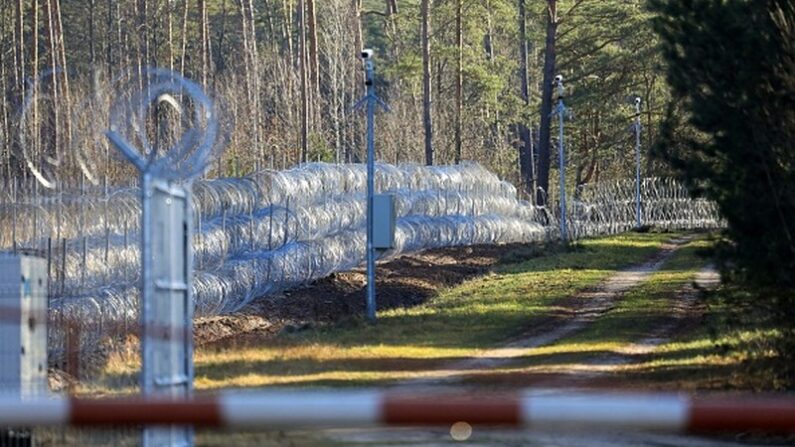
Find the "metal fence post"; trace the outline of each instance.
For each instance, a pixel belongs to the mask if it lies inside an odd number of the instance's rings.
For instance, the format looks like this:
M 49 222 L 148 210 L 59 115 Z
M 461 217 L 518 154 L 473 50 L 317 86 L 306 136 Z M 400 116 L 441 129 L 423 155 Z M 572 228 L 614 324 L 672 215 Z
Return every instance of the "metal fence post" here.
M 142 180 L 144 199 L 143 248 L 144 265 L 143 280 L 143 319 L 142 348 L 143 362 L 142 387 L 145 395 L 165 395 L 175 397 L 185 397 L 191 394 L 193 374 L 192 351 L 192 321 L 193 307 L 191 292 L 192 255 L 190 248 L 192 228 L 189 190 L 181 185 L 144 174 Z M 191 430 L 184 427 L 172 427 L 167 429 L 152 429 L 145 432 L 144 444 L 153 446 L 190 444 L 192 435 Z
M 373 243 L 373 199 L 375 192 L 374 178 L 375 174 L 375 151 L 374 130 L 375 110 L 377 105 L 388 111 L 387 105 L 375 94 L 374 79 L 375 70 L 372 50 L 364 49 L 361 54 L 365 67 L 365 79 L 366 93 L 364 97 L 358 101 L 354 108 L 358 109 L 366 105 L 367 117 L 367 216 L 366 220 L 367 234 L 366 250 L 367 264 L 367 280 L 366 313 L 368 320 L 375 321 L 376 317 L 376 302 L 375 265 L 376 253 Z
M 192 100 L 197 111 L 193 115 L 194 125 L 169 153 L 158 159 L 154 148 L 146 147 L 140 154 L 113 125 L 106 135 L 111 143 L 140 171 L 142 208 L 141 264 L 142 268 L 141 301 L 141 338 L 142 360 L 141 385 L 143 395 L 176 398 L 187 398 L 192 394 L 193 369 L 192 319 L 193 315 L 192 279 L 193 265 L 192 244 L 193 220 L 191 193 L 191 179 L 202 172 L 217 132 L 217 126 L 210 101 L 197 85 L 173 73 L 156 69 L 147 73 L 153 86 L 145 84 L 143 93 L 135 97 L 141 102 L 134 105 L 137 110 L 145 110 L 165 95 L 172 93 Z M 193 444 L 193 429 L 185 426 L 145 428 L 143 442 L 144 446 L 181 446 Z M 204 135 L 199 136 L 197 128 L 204 125 Z
M 22 399 L 43 398 L 48 394 L 47 371 L 47 347 L 48 261 L 40 257 L 2 252 L 0 256 L 0 395 L 7 398 Z M 12 427 L 0 427 L 0 445 L 14 445 L 23 446 L 36 445 L 33 434 L 29 428 Z
M 48 285 L 47 262 L 44 258 L 22 254 L 3 252 L 0 256 L 0 318 L 0 387 L 0 394 L 21 398 L 40 397 L 47 394 L 47 325 Z

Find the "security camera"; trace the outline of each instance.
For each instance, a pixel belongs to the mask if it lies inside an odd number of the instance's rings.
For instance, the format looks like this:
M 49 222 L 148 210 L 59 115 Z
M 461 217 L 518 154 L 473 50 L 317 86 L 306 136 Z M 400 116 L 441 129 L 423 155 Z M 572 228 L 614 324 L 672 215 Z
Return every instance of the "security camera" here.
M 635 103 L 636 105 L 640 105 L 641 103 L 641 98 L 639 97 L 635 97 Z
M 364 49 L 361 53 L 361 58 L 364 59 L 369 59 L 373 57 L 373 53 L 374 54 L 372 49 Z
M 560 75 L 555 76 L 554 81 L 557 85 L 558 84 L 562 83 L 563 79 L 563 76 L 559 74 Z

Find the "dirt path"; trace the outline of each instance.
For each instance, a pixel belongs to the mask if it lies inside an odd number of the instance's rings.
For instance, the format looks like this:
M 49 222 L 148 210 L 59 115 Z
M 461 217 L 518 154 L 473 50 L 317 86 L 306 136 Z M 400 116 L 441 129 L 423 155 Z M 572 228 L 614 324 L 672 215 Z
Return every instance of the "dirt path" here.
M 564 369 L 556 370 L 556 375 L 538 382 L 534 385 L 542 388 L 605 387 L 615 384 L 615 377 L 606 377 L 611 373 L 620 372 L 621 368 L 632 363 L 638 358 L 651 354 L 660 346 L 670 341 L 680 327 L 686 326 L 687 322 L 698 318 L 700 313 L 694 308 L 700 289 L 712 290 L 720 284 L 720 277 L 714 266 L 710 265 L 705 267 L 696 274 L 694 282 L 686 285 L 670 297 L 671 313 L 667 320 L 655 327 L 651 328 L 647 336 L 632 343 L 627 344 L 621 347 L 612 354 L 608 354 L 595 356 L 582 363 L 566 365 Z
M 674 239 L 662 245 L 661 249 L 650 259 L 643 263 L 617 271 L 597 286 L 567 298 L 561 304 L 568 309 L 565 322 L 561 324 L 560 319 L 556 318 L 531 329 L 524 335 L 502 346 L 484 351 L 475 357 L 453 363 L 446 368 L 447 375 L 430 379 L 419 379 L 402 382 L 400 386 L 425 386 L 452 385 L 468 371 L 493 369 L 509 365 L 516 359 L 526 355 L 527 349 L 547 345 L 571 335 L 581 330 L 613 308 L 620 296 L 640 284 L 661 268 L 681 246 L 692 240 L 693 235 L 678 239 Z
M 500 446 L 505 445 L 530 446 L 583 447 L 736 447 L 790 445 L 785 442 L 778 444 L 773 440 L 766 440 L 759 444 L 729 437 L 721 438 L 710 438 L 672 434 L 620 432 L 545 432 L 542 427 L 529 430 L 476 429 L 465 439 L 454 440 L 449 431 L 444 429 L 374 429 L 330 430 L 319 433 L 325 440 L 346 445 L 420 446 L 425 447 L 461 444 L 472 446 Z M 449 367 L 451 376 L 441 379 L 406 381 L 399 386 L 442 388 L 454 384 L 467 370 L 497 368 L 509 364 L 529 348 L 541 346 L 560 340 L 577 332 L 611 309 L 622 294 L 639 285 L 662 266 L 687 239 L 667 243 L 654 258 L 646 262 L 615 273 L 594 290 L 578 294 L 576 298 L 589 298 L 586 305 L 574 310 L 574 318 L 560 326 L 538 328 L 532 333 L 511 342 L 501 347 L 484 351 L 480 356 L 455 363 Z M 595 357 L 580 365 L 570 365 L 567 371 L 538 384 L 542 388 L 584 387 L 633 360 L 633 356 L 649 354 L 698 316 L 696 301 L 700 289 L 713 289 L 719 284 L 719 277 L 713 266 L 707 266 L 697 273 L 694 284 L 688 284 L 671 297 L 671 318 L 650 329 L 648 335 L 638 341 L 623 346 L 618 352 Z M 539 392 L 560 392 L 553 389 Z

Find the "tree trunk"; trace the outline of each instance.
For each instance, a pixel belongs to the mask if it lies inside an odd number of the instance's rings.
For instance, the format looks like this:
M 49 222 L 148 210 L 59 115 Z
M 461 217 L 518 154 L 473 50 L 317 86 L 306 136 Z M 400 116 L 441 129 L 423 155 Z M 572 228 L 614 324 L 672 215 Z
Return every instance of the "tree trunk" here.
M 133 29 L 134 42 L 131 44 L 135 46 L 136 68 L 139 75 L 142 73 L 142 68 L 143 62 L 141 58 L 142 49 L 140 41 L 140 34 L 143 28 L 143 25 L 141 25 L 139 9 L 140 5 L 140 0 L 136 0 L 133 4 L 133 10 L 132 14 L 135 21 L 135 25 Z M 127 25 L 120 15 L 119 20 L 120 33 L 121 31 L 121 22 L 123 22 Z M 125 29 L 126 45 L 130 39 L 126 32 L 129 31 Z M 126 48 L 122 53 L 129 54 L 129 48 Z M 117 2 L 117 4 L 121 4 L 121 2 Z
M 18 49 L 16 77 L 18 83 L 17 87 L 20 93 L 19 104 L 23 103 L 25 95 L 25 61 L 24 16 L 24 9 L 23 0 L 18 0 L 17 4 L 17 11 Z
M 520 122 L 518 126 L 518 131 L 520 138 L 519 152 L 520 174 L 525 191 L 533 198 L 535 189 L 534 181 L 535 173 L 533 158 L 533 148 L 532 135 L 529 127 L 524 122 Z M 529 95 L 528 62 L 528 55 L 526 25 L 526 15 L 525 0 L 518 0 L 519 30 L 519 45 L 520 65 L 519 69 L 521 94 L 521 98 L 526 108 L 530 106 Z
M 68 67 L 66 55 L 66 51 L 64 37 L 62 15 L 60 5 L 60 0 L 53 0 L 55 8 L 56 32 L 56 40 L 57 44 L 56 48 L 60 48 L 60 63 L 63 68 L 62 92 L 63 100 L 65 107 L 63 132 L 66 140 L 66 147 L 69 147 L 71 143 L 71 115 L 71 101 L 68 70 L 65 68 Z
M 180 73 L 183 74 L 185 73 L 185 65 L 187 53 L 187 31 L 188 21 L 189 1 L 185 0 L 184 5 L 182 21 L 181 51 L 180 64 Z
M 89 30 L 88 34 L 89 46 L 89 68 L 92 75 L 92 79 L 94 78 L 93 74 L 95 70 L 96 59 L 95 44 L 95 8 L 96 0 L 89 0 Z
M 39 46 L 38 39 L 39 21 L 38 13 L 39 11 L 38 0 L 33 0 L 31 4 L 32 25 L 31 29 L 32 39 L 32 58 L 31 62 L 32 84 L 32 121 L 31 121 L 33 149 L 32 153 L 36 159 L 35 163 L 38 163 L 40 154 L 39 149 L 40 133 L 39 135 L 38 98 L 38 90 L 40 84 L 38 78 L 39 74 L 38 69 L 39 63 L 38 56 L 39 58 L 38 50 Z M 40 166 L 35 167 L 40 168 Z
M 304 0 L 299 0 L 298 5 L 299 49 L 301 85 L 301 106 L 302 110 L 301 135 L 301 152 L 300 159 L 305 164 L 308 160 L 309 109 L 308 98 L 307 62 L 308 58 L 306 44 L 306 21 L 305 17 L 306 9 L 304 4 Z
M 253 81 L 252 90 L 254 113 L 253 112 L 254 138 L 254 144 L 261 152 L 262 148 L 262 140 L 260 126 L 261 111 L 260 102 L 260 85 L 259 56 L 257 43 L 256 26 L 255 20 L 256 16 L 253 0 L 249 0 L 249 20 L 251 40 L 250 50 L 251 65 L 253 72 Z
M 653 119 L 654 99 L 652 95 L 657 76 L 656 73 L 653 72 L 647 88 L 643 104 L 642 105 L 646 115 L 646 124 L 644 128 L 642 128 L 642 137 L 645 137 L 646 141 L 643 147 L 650 148 L 654 146 L 654 135 L 655 127 L 653 124 Z M 646 159 L 646 175 L 648 176 L 652 175 L 655 157 L 647 156 Z
M 10 96 L 11 90 L 8 86 L 8 82 L 9 78 L 6 71 L 6 61 L 4 56 L 0 58 L 0 79 L 2 83 L 0 90 L 2 93 L 3 104 L 0 108 L 0 112 L 2 116 L 2 140 L 0 140 L 0 144 L 4 148 L 1 152 L 3 156 L 2 163 L 0 167 L 0 175 L 3 175 L 4 180 L 1 181 L 6 184 L 12 178 L 11 163 L 11 127 L 9 117 L 9 107 L 11 98 Z M 3 26 L 0 35 L 5 35 L 5 21 L 3 21 Z M 13 47 L 16 48 L 16 43 L 14 40 Z
M 252 100 L 252 75 L 250 45 L 248 27 L 248 18 L 249 16 L 246 11 L 246 2 L 242 0 L 239 4 L 240 8 L 241 27 L 243 31 L 242 33 L 243 57 L 243 68 L 245 79 L 245 88 L 247 99 L 247 107 L 251 110 Z
M 283 34 L 283 40 L 286 45 L 286 48 L 290 63 L 294 63 L 294 50 L 293 39 L 292 16 L 292 10 L 291 3 L 287 0 L 283 0 L 282 4 L 283 22 L 283 26 L 282 30 Z
M 358 162 L 364 159 L 362 140 L 362 127 L 356 119 L 353 123 L 353 128 L 352 137 L 355 150 L 351 151 L 350 146 L 346 146 L 346 154 L 345 158 L 346 162 Z M 353 17 L 354 41 L 356 54 L 354 56 L 358 58 L 364 48 L 363 43 L 363 35 L 361 23 L 361 0 L 352 0 Z M 354 64 L 354 78 L 355 82 L 352 84 L 353 92 L 352 98 L 357 99 L 364 94 L 364 72 L 359 64 Z
M 456 90 L 456 109 L 455 132 L 455 164 L 460 164 L 462 156 L 462 115 L 463 101 L 462 97 L 463 77 L 463 46 L 462 23 L 462 6 L 463 0 L 457 0 L 456 19 L 457 51 Z
M 106 21 L 106 35 L 105 37 L 106 41 L 105 45 L 106 55 L 106 62 L 107 78 L 109 83 L 113 76 L 113 68 L 114 63 L 113 56 L 113 44 L 112 46 L 113 38 L 113 0 L 107 0 L 106 5 L 107 10 Z
M 319 96 L 319 61 L 318 48 L 317 23 L 315 5 L 315 0 L 307 0 L 307 29 L 309 40 L 309 63 L 308 67 L 313 95 Z
M 246 95 L 245 108 L 248 112 L 248 116 L 253 117 L 258 112 L 254 107 L 254 87 L 252 84 L 251 51 L 249 39 L 248 22 L 249 15 L 246 12 L 246 1 L 240 1 L 240 26 L 242 30 L 243 40 L 243 75 L 245 78 L 245 85 Z M 256 123 L 256 119 L 248 119 L 242 127 L 248 130 L 247 134 L 250 141 L 255 133 L 251 126 Z M 235 171 L 237 171 L 237 163 L 239 159 L 237 152 L 234 148 L 232 151 L 232 159 L 235 160 Z M 256 142 L 252 141 L 254 148 L 258 148 Z
M 276 35 L 273 17 L 276 7 L 271 4 L 268 0 L 264 0 L 263 7 L 264 11 L 268 11 L 267 18 L 267 38 L 270 40 L 276 40 Z
M 174 56 L 173 33 L 173 9 L 171 1 L 167 1 L 166 5 L 167 25 L 168 52 L 168 65 L 170 70 L 173 71 L 174 69 Z
M 601 138 L 601 117 L 599 111 L 591 111 L 586 116 L 586 121 L 589 125 L 581 132 L 583 152 L 579 157 L 584 162 L 578 163 L 575 173 L 575 199 L 579 198 L 583 186 L 590 183 L 596 170 L 598 150 Z M 589 141 L 589 130 L 593 137 L 593 142 Z
M 537 180 L 538 188 L 536 202 L 540 205 L 546 205 L 546 197 L 549 191 L 550 149 L 551 142 L 550 133 L 552 106 L 552 94 L 556 63 L 556 41 L 557 21 L 556 0 L 547 0 L 548 5 L 547 14 L 547 24 L 543 72 L 542 101 L 540 113 L 540 119 L 538 153 L 538 173 Z
M 354 56 L 358 57 L 364 48 L 363 37 L 363 33 L 361 23 L 361 0 L 352 0 L 354 24 L 354 37 L 357 54 Z M 360 80 L 359 85 L 361 89 L 364 84 L 364 72 L 357 67 L 356 71 L 359 75 Z
M 139 73 L 142 73 L 141 67 L 150 65 L 149 54 L 149 35 L 148 10 L 147 12 L 148 4 L 146 0 L 138 0 L 138 21 L 139 55 Z
M 398 8 L 396 0 L 386 0 L 385 5 L 385 9 L 384 32 L 387 39 L 392 44 L 387 47 L 387 56 L 391 59 L 397 59 L 397 52 L 395 51 L 397 47 L 397 43 L 395 38 L 398 34 L 397 20 L 396 16 Z
M 421 40 L 422 52 L 423 74 L 423 117 L 424 137 L 425 159 L 426 165 L 433 165 L 434 157 L 434 153 L 432 143 L 432 123 L 431 106 L 432 102 L 431 93 L 431 72 L 430 49 L 430 30 L 431 26 L 430 19 L 430 0 L 421 0 Z
M 11 104 L 22 104 L 26 95 L 26 91 L 25 78 L 26 74 L 25 41 L 24 31 L 25 27 L 25 10 L 23 0 L 16 1 L 16 23 L 14 24 L 15 36 L 18 43 L 15 47 L 15 68 L 14 72 L 15 79 L 14 92 L 9 92 L 12 96 Z M 12 173 L 16 174 L 22 171 L 21 163 L 16 151 L 12 150 L 9 145 L 9 159 L 8 164 L 9 182 Z M 18 146 L 18 138 L 13 144 Z
M 47 0 L 47 33 L 50 56 L 50 68 L 52 72 L 50 76 L 51 81 L 50 86 L 50 94 L 52 99 L 50 112 L 52 117 L 52 121 L 49 129 L 45 129 L 45 132 L 49 131 L 50 139 L 45 144 L 51 148 L 52 152 L 59 153 L 60 147 L 59 135 L 58 132 L 60 128 L 59 99 L 59 91 L 57 71 L 58 65 L 58 47 L 56 35 L 55 16 L 55 8 L 53 4 L 53 0 Z
M 129 34 L 124 31 L 123 24 L 125 21 L 122 16 L 121 7 L 121 2 L 114 0 L 112 2 L 115 6 L 115 28 L 117 40 L 117 58 L 116 63 L 122 67 L 127 67 L 128 70 L 132 65 L 130 54 L 131 56 L 130 47 L 130 39 Z
M 487 60 L 490 62 L 494 62 L 493 27 L 491 13 L 490 1 L 487 0 L 486 5 L 487 12 L 486 21 L 486 32 L 483 39 L 484 49 L 486 53 Z
M 493 66 L 494 62 L 494 46 L 493 37 L 494 33 L 492 19 L 492 12 L 490 0 L 486 0 L 486 32 L 483 41 L 484 49 L 489 66 Z M 496 145 L 498 140 L 502 139 L 501 120 L 500 112 L 498 108 L 491 110 L 487 104 L 485 112 L 492 123 L 490 127 L 490 145 Z M 495 102 L 499 101 L 499 93 L 495 93 Z
M 201 39 L 201 79 L 202 85 L 205 89 L 207 86 L 208 68 L 208 46 L 209 44 L 207 30 L 207 17 L 206 0 L 199 0 L 198 5 L 200 17 Z M 243 20 L 245 20 L 245 14 L 243 14 Z M 243 33 L 245 40 L 246 33 Z

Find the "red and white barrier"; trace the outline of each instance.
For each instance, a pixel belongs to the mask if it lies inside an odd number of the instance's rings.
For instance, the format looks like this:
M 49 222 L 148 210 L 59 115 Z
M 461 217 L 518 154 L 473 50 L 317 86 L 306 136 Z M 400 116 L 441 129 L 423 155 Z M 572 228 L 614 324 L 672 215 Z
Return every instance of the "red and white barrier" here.
M 795 433 L 795 397 L 787 395 L 775 397 L 739 396 L 731 397 L 709 396 L 690 397 L 676 394 L 565 393 L 530 391 L 512 395 L 404 394 L 376 391 L 352 392 L 323 392 L 285 391 L 275 392 L 224 393 L 219 395 L 188 400 L 159 400 L 138 398 L 98 399 L 63 398 L 24 400 L 0 398 L 0 426 L 74 425 L 83 426 L 183 424 L 208 427 L 255 427 L 259 429 L 293 427 L 353 427 L 383 425 L 448 425 L 462 421 L 477 426 L 507 426 L 552 429 L 584 428 L 597 429 L 644 430 L 648 429 L 671 432 L 738 431 L 756 430 L 773 433 Z

